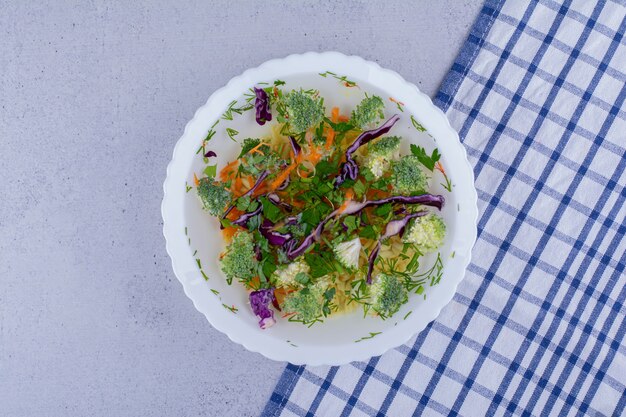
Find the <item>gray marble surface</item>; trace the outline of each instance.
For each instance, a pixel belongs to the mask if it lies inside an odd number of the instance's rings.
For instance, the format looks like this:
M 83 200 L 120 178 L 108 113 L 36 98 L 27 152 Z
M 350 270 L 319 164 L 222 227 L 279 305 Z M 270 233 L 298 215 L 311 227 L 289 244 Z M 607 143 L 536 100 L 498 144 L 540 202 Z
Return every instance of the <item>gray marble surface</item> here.
M 210 2 L 151 1 L 119 2 L 90 1 L 73 4 L 61 1 L 0 1 L 0 293 L 0 416 L 256 416 L 260 413 L 284 366 L 244 350 L 213 329 L 185 296 L 170 267 L 161 232 L 160 205 L 165 168 L 185 124 L 211 93 L 233 76 L 268 59 L 306 51 L 336 50 L 373 60 L 397 71 L 432 96 L 452 63 L 480 7 L 481 0 L 454 0 L 407 2 L 220 1 Z

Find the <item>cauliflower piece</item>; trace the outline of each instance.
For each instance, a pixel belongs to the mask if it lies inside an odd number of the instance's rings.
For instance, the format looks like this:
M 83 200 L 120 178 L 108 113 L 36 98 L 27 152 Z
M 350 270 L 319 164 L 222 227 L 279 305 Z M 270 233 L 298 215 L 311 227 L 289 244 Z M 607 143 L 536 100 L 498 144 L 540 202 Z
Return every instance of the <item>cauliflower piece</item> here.
M 352 271 L 358 269 L 359 265 L 359 261 L 362 245 L 360 239 L 357 237 L 349 241 L 344 242 L 337 244 L 334 248 L 334 252 L 338 260 L 343 266 Z
M 402 240 L 406 243 L 413 243 L 424 253 L 432 252 L 442 245 L 445 236 L 446 228 L 442 218 L 435 214 L 429 213 L 428 215 L 421 217 L 415 219 L 409 229 L 407 234 L 405 233 Z
M 300 279 L 304 275 L 305 277 L 309 277 L 310 267 L 302 258 L 277 269 L 272 276 L 272 280 L 277 287 L 303 288 L 303 283 L 299 282 L 296 278 Z
M 368 153 L 365 159 L 365 164 L 376 178 L 379 178 L 390 168 L 391 162 L 399 158 L 399 151 L 401 138 L 396 136 L 389 136 L 378 139 L 368 145 Z

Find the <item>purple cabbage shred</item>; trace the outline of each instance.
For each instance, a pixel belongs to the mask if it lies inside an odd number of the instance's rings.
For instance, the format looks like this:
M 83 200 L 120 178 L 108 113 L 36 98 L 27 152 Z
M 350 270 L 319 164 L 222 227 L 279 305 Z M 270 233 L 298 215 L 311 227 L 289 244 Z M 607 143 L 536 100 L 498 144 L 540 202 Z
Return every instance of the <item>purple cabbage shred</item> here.
M 290 181 L 290 177 L 288 175 L 287 177 L 283 183 L 277 188 L 278 191 L 282 191 L 286 189 L 289 185 Z
M 339 187 L 344 182 L 348 179 L 356 180 L 359 172 L 358 166 L 352 157 L 353 153 L 360 147 L 377 138 L 389 132 L 391 129 L 399 119 L 399 115 L 394 115 L 382 125 L 376 129 L 365 131 L 359 135 L 346 151 L 346 162 L 343 164 L 341 172 L 335 180 L 335 187 Z
M 301 151 L 301 147 L 300 146 L 297 142 L 295 138 L 293 136 L 289 136 L 289 140 L 291 145 L 292 150 L 294 154 L 294 158 L 298 157 Z
M 267 195 L 268 200 L 270 200 L 274 205 L 279 206 L 283 208 L 288 212 L 292 212 L 293 208 L 290 204 L 283 202 L 278 195 L 274 193 L 271 193 Z
M 254 210 L 254 211 L 247 213 L 242 214 L 242 215 L 232 222 L 233 225 L 241 226 L 242 227 L 247 228 L 247 222 L 253 217 L 261 213 L 262 209 L 261 205 Z
M 258 178 L 254 185 L 245 193 L 240 197 L 239 198 L 245 197 L 252 194 L 261 184 L 269 174 L 270 173 L 268 170 L 264 170 Z M 232 202 L 226 210 L 222 216 L 222 218 L 225 218 L 232 210 L 235 206 L 235 202 Z
M 272 120 L 272 115 L 270 109 L 270 102 L 269 98 L 267 94 L 264 90 L 260 88 L 254 87 L 254 91 L 256 96 L 254 107 L 256 112 L 256 120 L 259 125 L 263 125 L 267 122 Z
M 274 223 L 267 219 L 264 219 L 259 229 L 260 233 L 267 239 L 270 245 L 278 246 L 282 246 L 293 237 L 287 233 L 281 233 L 274 230 Z
M 269 307 L 275 299 L 274 292 L 274 288 L 267 289 L 262 289 L 249 293 L 249 300 L 253 312 L 259 319 L 259 325 L 261 329 L 267 329 L 276 323 L 274 316 L 274 311 Z
M 444 198 L 440 195 L 423 194 L 418 196 L 393 196 L 377 200 L 369 200 L 362 202 L 351 201 L 341 210 L 338 209 L 332 212 L 298 245 L 291 243 L 286 253 L 289 259 L 294 259 L 302 254 L 313 244 L 319 239 L 326 224 L 333 218 L 337 216 L 352 215 L 360 212 L 367 207 L 372 206 L 377 206 L 388 203 L 419 204 L 436 207 L 440 210 L 444 203 Z
M 427 211 L 420 211 L 408 215 L 401 219 L 391 221 L 387 223 L 384 234 L 379 239 L 375 247 L 370 254 L 368 258 L 367 284 L 371 284 L 374 265 L 383 241 L 395 235 L 402 235 L 410 220 L 417 217 L 421 217 L 427 214 Z

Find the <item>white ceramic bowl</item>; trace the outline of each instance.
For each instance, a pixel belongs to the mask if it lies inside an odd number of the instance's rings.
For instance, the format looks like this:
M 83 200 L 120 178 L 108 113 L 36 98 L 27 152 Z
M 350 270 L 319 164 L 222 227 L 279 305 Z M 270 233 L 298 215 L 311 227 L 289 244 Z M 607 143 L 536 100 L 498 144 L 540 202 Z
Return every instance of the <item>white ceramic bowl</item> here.
M 444 115 L 427 96 L 394 72 L 356 56 L 348 56 L 335 52 L 307 53 L 269 61 L 230 80 L 226 86 L 215 92 L 187 125 L 175 147 L 172 160 L 167 169 L 162 206 L 167 251 L 171 258 L 174 271 L 188 297 L 213 326 L 227 335 L 232 340 L 271 359 L 309 365 L 336 365 L 380 355 L 389 349 L 400 345 L 425 328 L 451 299 L 465 272 L 476 236 L 477 200 L 472 170 L 458 136 Z M 423 295 L 413 294 L 407 304 L 391 318 L 384 321 L 375 317 L 363 318 L 362 310 L 330 318 L 309 328 L 283 319 L 267 330 L 260 329 L 247 301 L 247 293 L 240 284 L 227 285 L 218 265 L 218 254 L 224 249 L 218 222 L 203 211 L 194 190 L 187 192 L 187 184 L 192 185 L 194 172 L 200 176 L 204 166 L 202 155 L 196 153 L 202 141 L 217 120 L 216 133 L 206 147 L 217 152 L 218 170 L 237 156 L 240 146 L 227 137 L 226 128 L 237 129 L 236 139 L 262 136 L 269 130 L 254 123 L 254 110 L 238 115 L 234 112 L 232 121 L 220 118 L 233 100 L 243 103 L 243 95 L 253 86 L 263 82 L 271 83 L 277 79 L 287 81 L 285 88 L 319 88 L 327 107 L 339 105 L 344 115 L 361 100 L 365 91 L 382 96 L 387 102 L 387 116 L 398 112 L 402 117 L 390 133 L 404 137 L 404 152 L 412 142 L 423 146 L 429 151 L 438 146 L 442 157 L 441 161 L 452 184 L 452 191 L 448 192 L 441 184 L 443 177 L 439 174 L 435 178 L 432 192 L 445 195 L 446 203 L 442 213 L 447 225 L 446 241 L 440 252 L 443 263 L 443 274 L 438 284 L 427 288 Z M 356 82 L 358 86 L 350 88 L 331 75 L 324 77 L 318 75 L 328 71 Z M 421 271 L 435 263 L 435 254 L 423 260 Z M 428 132 L 419 132 L 411 123 L 411 114 Z M 404 104 L 402 113 L 392 101 L 387 101 L 390 97 Z

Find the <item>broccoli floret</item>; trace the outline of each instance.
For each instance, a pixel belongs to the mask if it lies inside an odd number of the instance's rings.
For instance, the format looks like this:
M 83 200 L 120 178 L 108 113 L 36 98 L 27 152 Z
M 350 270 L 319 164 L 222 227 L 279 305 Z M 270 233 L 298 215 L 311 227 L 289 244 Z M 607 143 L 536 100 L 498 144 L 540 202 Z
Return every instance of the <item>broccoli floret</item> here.
M 397 312 L 402 305 L 408 301 L 408 292 L 401 279 L 398 276 L 381 273 L 375 278 L 374 282 L 370 287 L 372 309 L 378 313 L 382 318 L 386 318 L 390 317 Z
M 384 101 L 378 96 L 365 97 L 361 102 L 353 111 L 351 117 L 351 122 L 354 126 L 365 129 L 377 120 L 384 118 Z
M 323 101 L 319 98 L 315 98 L 301 90 L 299 91 L 293 90 L 286 97 L 285 102 L 288 118 L 288 122 L 293 133 L 298 134 L 304 132 L 311 127 L 320 123 L 324 114 Z
M 200 180 L 197 189 L 198 194 L 202 202 L 205 209 L 213 216 L 219 216 L 230 202 L 232 197 L 231 193 L 227 190 L 223 184 L 213 182 L 210 178 L 206 177 Z
M 253 234 L 243 231 L 239 231 L 234 236 L 230 244 L 226 249 L 221 260 L 221 268 L 230 283 L 234 277 L 241 281 L 246 282 L 253 278 L 256 274 L 257 262 L 254 247 Z
M 396 154 L 399 150 L 401 138 L 397 136 L 387 136 L 376 140 L 368 144 L 368 150 L 369 154 L 384 156 L 390 156 Z
M 304 283 L 310 279 L 309 275 L 310 269 L 309 265 L 302 259 L 293 262 L 285 266 L 279 268 L 272 274 L 272 280 L 275 284 L 276 287 L 281 287 L 302 288 Z
M 288 232 L 294 236 L 294 237 L 299 238 L 306 236 L 306 224 L 297 222 L 299 223 L 292 224 L 288 226 L 287 227 Z
M 269 145 L 265 145 L 260 147 L 260 152 L 250 153 L 245 155 L 239 168 L 242 173 L 249 175 L 257 176 L 262 172 L 268 169 L 273 170 L 277 167 L 286 163 L 280 155 L 270 149 Z
M 409 227 L 408 232 L 404 234 L 403 239 L 404 243 L 413 243 L 424 253 L 432 252 L 442 245 L 445 236 L 446 228 L 442 218 L 430 212 L 428 215 L 414 219 L 413 224 Z
M 417 157 L 412 155 L 405 155 L 393 164 L 392 169 L 394 190 L 401 195 L 415 195 L 425 193 L 429 187 L 430 178 L 421 167 L 421 163 Z
M 345 267 L 352 271 L 358 269 L 359 263 L 359 259 L 362 246 L 359 238 L 358 237 L 348 241 L 337 244 L 334 248 L 334 252 L 337 257 L 338 261 Z
M 237 158 L 241 158 L 245 155 L 252 149 L 259 145 L 261 142 L 261 140 L 257 138 L 245 138 L 241 147 L 241 151 L 239 156 Z
M 389 167 L 392 161 L 397 160 L 399 156 L 399 151 L 401 138 L 396 136 L 390 136 L 381 138 L 374 142 L 373 142 L 368 145 L 368 153 L 365 162 L 366 165 L 375 177 L 376 178 L 380 178 Z
M 289 313 L 295 313 L 293 317 L 297 320 L 301 320 L 305 324 L 309 324 L 314 322 L 323 315 L 324 299 L 324 288 L 319 285 L 315 285 L 290 293 L 284 300 L 282 309 Z

